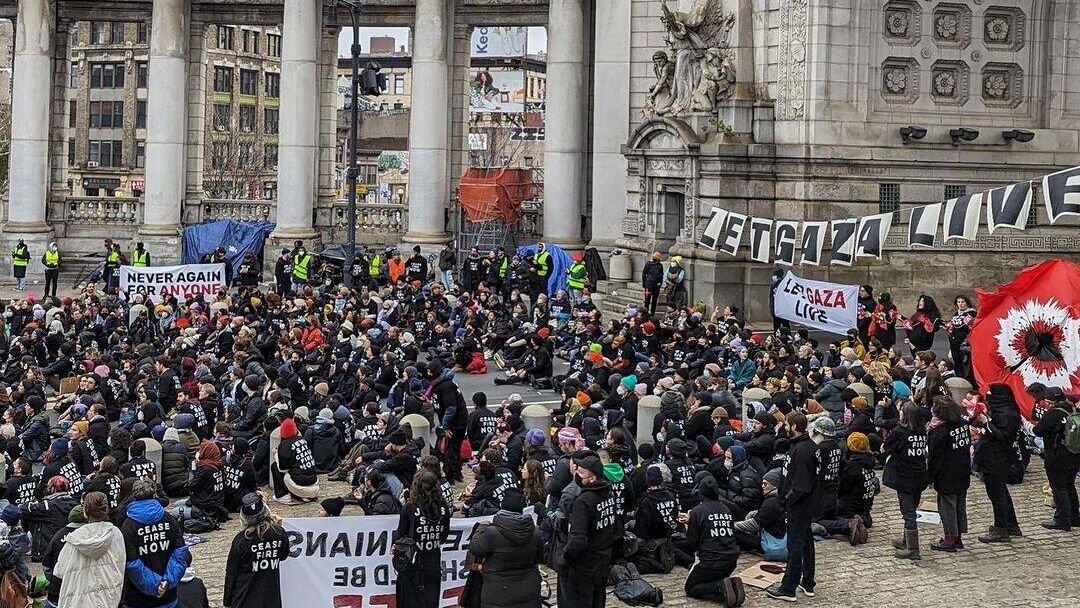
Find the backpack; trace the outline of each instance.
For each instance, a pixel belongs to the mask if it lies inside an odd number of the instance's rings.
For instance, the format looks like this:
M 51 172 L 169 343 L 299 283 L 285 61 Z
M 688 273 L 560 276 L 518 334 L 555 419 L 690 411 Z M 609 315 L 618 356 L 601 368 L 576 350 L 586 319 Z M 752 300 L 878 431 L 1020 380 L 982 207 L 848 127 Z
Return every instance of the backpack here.
M 1066 415 L 1063 421 L 1064 425 L 1062 444 L 1071 454 L 1080 454 L 1080 412 L 1075 411 Z
M 417 559 L 418 550 L 418 546 L 415 540 L 409 537 L 402 536 L 395 540 L 392 546 L 392 564 L 395 571 L 399 573 L 415 564 Z

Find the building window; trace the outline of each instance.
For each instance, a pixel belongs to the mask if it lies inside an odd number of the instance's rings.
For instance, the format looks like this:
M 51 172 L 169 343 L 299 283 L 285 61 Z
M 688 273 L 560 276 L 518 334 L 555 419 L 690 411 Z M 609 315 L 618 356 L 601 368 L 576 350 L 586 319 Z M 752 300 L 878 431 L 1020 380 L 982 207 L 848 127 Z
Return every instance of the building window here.
M 250 143 L 240 143 L 238 146 L 238 168 L 247 168 L 253 166 L 255 160 L 254 151 L 254 145 Z
M 888 213 L 898 211 L 900 206 L 900 183 L 881 183 L 879 186 L 879 213 Z
M 227 104 L 215 104 L 213 108 L 213 127 L 215 131 L 226 132 L 230 130 L 231 122 L 231 106 Z
M 74 138 L 69 138 L 67 141 L 67 158 L 68 166 L 74 166 L 76 159 L 76 142 Z
M 135 150 L 134 154 L 135 158 L 135 168 L 145 168 L 145 142 L 141 141 L 135 141 Z
M 111 43 L 115 45 L 123 44 L 125 40 L 125 22 L 111 22 Z
M 944 196 L 945 200 L 949 200 L 965 196 L 966 194 L 966 185 L 946 184 L 944 187 Z
M 69 111 L 68 128 L 75 128 L 77 125 L 77 120 L 78 104 L 77 100 L 69 100 Z
M 107 42 L 109 23 L 95 21 L 90 23 L 91 27 L 90 45 L 105 45 Z
M 233 71 L 232 67 L 214 66 L 214 91 L 226 93 L 232 92 L 233 84 Z
M 217 48 L 224 50 L 233 50 L 234 46 L 234 28 L 229 26 L 225 26 L 217 25 Z
M 252 105 L 241 105 L 239 109 L 239 128 L 242 133 L 253 133 L 256 129 L 257 124 L 256 117 L 256 107 Z
M 268 72 L 265 75 L 265 96 L 271 98 L 278 98 L 280 95 L 280 74 L 276 73 Z
M 142 129 L 147 127 L 147 102 L 143 100 L 138 100 L 136 103 L 136 128 Z
M 90 128 L 123 128 L 123 101 L 108 101 L 96 102 L 90 102 Z
M 394 95 L 403 95 L 405 92 L 405 76 L 400 74 L 395 76 L 394 83 Z
M 225 168 L 227 160 L 229 147 L 228 142 L 213 142 L 211 148 L 211 168 L 217 170 L 221 170 Z
M 124 84 L 125 66 L 123 62 L 117 62 L 115 63 L 91 63 L 90 68 L 90 89 L 124 88 Z
M 281 57 L 281 36 L 276 34 L 267 34 L 267 55 L 274 57 Z
M 148 63 L 145 61 L 140 61 L 136 63 L 137 79 L 137 88 L 147 88 L 148 84 Z
M 263 186 L 262 195 L 264 200 L 272 200 L 276 199 L 276 182 L 272 181 L 264 181 Z
M 279 111 L 276 109 L 264 109 L 264 131 L 268 134 L 276 134 L 280 131 L 278 129 L 279 119 Z
M 78 63 L 73 61 L 74 62 L 70 62 L 69 71 L 69 87 L 73 89 L 78 87 L 78 76 L 79 72 Z
M 116 140 L 91 140 L 89 143 L 89 163 L 102 167 L 122 167 L 122 141 Z
M 254 70 L 242 69 L 240 71 L 240 94 L 245 95 L 253 96 L 257 94 L 258 72 Z
M 278 163 L 278 146 L 275 144 L 265 144 L 264 149 L 264 166 L 267 168 L 275 168 Z
M 260 44 L 260 32 L 254 30 L 244 29 L 242 32 L 242 47 L 244 53 L 259 54 Z
M 1034 204 L 1030 206 L 1029 214 L 1026 221 L 1025 228 L 1034 228 L 1038 226 L 1038 220 L 1037 207 L 1039 206 Z M 1036 195 L 1033 200 L 1041 200 Z
M 403 108 L 403 103 L 399 102 L 395 102 L 393 105 L 393 109 L 396 110 L 402 110 Z
M 534 158 L 532 157 L 528 156 L 524 157 L 524 166 L 527 167 L 533 167 L 534 165 Z
M 149 30 L 147 22 L 136 22 L 136 42 L 139 44 L 147 44 L 149 36 Z

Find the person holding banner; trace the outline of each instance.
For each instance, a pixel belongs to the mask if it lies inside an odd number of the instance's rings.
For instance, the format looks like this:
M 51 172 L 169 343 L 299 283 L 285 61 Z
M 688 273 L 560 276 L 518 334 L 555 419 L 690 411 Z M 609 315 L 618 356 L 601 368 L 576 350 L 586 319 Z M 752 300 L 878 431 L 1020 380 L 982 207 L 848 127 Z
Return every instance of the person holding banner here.
M 224 590 L 222 604 L 225 608 L 282 608 L 279 571 L 281 562 L 287 559 L 290 551 L 288 538 L 279 518 L 272 515 L 261 494 L 252 492 L 243 497 L 240 517 L 243 528 L 234 538 L 229 551 L 226 567 Z
M 450 507 L 444 502 L 437 477 L 429 471 L 423 470 L 414 475 L 407 501 L 399 516 L 395 552 L 401 539 L 411 539 L 415 544 L 415 558 L 398 571 L 395 592 L 397 608 L 439 608 L 441 598 L 441 585 L 443 576 L 441 544 L 448 539 L 450 524 Z

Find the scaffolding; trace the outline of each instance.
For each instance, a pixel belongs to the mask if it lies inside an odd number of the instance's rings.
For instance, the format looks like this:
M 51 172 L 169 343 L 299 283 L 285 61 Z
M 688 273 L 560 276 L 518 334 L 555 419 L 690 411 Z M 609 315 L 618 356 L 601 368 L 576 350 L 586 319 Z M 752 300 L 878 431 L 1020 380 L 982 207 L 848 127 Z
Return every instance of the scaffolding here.
M 457 250 L 462 260 L 473 246 L 485 255 L 499 246 L 512 253 L 518 246 L 518 228 L 525 213 L 522 202 L 533 199 L 538 189 L 533 177 L 533 169 L 499 167 L 495 168 L 468 168 L 461 178 L 459 194 L 460 217 L 457 235 Z

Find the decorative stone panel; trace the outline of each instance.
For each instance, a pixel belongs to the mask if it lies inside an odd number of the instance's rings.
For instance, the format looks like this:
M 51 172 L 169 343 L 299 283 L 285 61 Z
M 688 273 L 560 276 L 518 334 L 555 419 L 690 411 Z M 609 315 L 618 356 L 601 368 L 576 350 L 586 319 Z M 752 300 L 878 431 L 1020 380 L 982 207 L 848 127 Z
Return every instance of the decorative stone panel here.
M 971 43 L 972 35 L 972 10 L 963 4 L 943 4 L 938 5 L 934 10 L 932 22 L 932 36 L 935 43 L 939 48 L 956 49 L 964 49 Z
M 1019 65 L 1012 63 L 987 63 L 982 69 L 981 92 L 983 102 L 989 107 L 1015 107 L 1023 101 L 1023 70 Z
M 993 6 L 988 8 L 984 14 L 982 35 L 984 43 L 988 49 L 996 51 L 1017 51 L 1024 47 L 1026 40 L 1026 16 L 1021 9 L 1014 7 Z
M 882 32 L 884 39 L 891 45 L 914 46 L 918 44 L 922 35 L 922 10 L 920 5 L 913 0 L 892 0 L 886 4 L 883 13 L 884 21 Z
M 962 105 L 968 101 L 970 93 L 970 69 L 967 64 L 961 61 L 945 60 L 939 60 L 932 65 L 931 71 L 930 94 L 936 104 L 943 105 Z
M 919 98 L 919 64 L 915 58 L 888 57 L 881 65 L 881 96 L 890 103 L 909 103 Z

